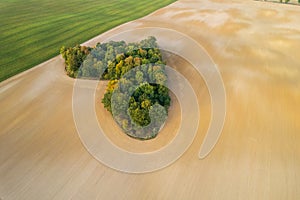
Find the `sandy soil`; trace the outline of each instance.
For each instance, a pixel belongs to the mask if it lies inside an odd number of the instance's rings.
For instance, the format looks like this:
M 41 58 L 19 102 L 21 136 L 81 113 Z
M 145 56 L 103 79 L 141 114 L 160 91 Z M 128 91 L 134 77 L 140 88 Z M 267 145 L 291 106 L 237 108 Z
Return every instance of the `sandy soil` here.
M 199 149 L 209 125 L 211 108 L 209 94 L 203 80 L 188 63 L 183 60 L 170 64 L 177 68 L 189 80 L 197 95 L 201 114 L 198 133 L 191 147 L 180 159 L 170 166 L 157 172 L 137 175 L 122 173 L 111 169 L 101 164 L 90 155 L 83 146 L 77 134 L 72 113 L 72 94 L 74 81 L 65 75 L 63 69 L 63 61 L 59 56 L 33 69 L 0 83 L 0 199 L 159 199 L 297 199 L 300 195 L 300 104 L 300 63 L 299 59 L 300 43 L 300 7 L 263 2 L 234 0 L 229 2 L 217 0 L 205 0 L 201 1 L 181 0 L 146 17 L 120 26 L 85 43 L 92 45 L 124 30 L 145 27 L 160 27 L 173 29 L 186 34 L 195 40 L 205 48 L 218 66 L 225 84 L 227 99 L 227 113 L 224 128 L 219 141 L 209 156 L 202 160 L 198 160 Z M 120 147 L 137 152 L 152 151 L 168 143 L 173 135 L 162 134 L 154 141 L 150 141 L 144 146 L 138 142 L 129 140 L 113 126 L 105 126 L 112 134 L 107 136 Z M 96 96 L 96 106 L 99 123 L 110 124 L 111 118 L 107 117 Z M 176 129 L 178 120 L 175 115 L 178 104 L 173 104 L 167 129 Z M 97 95 L 101 96 L 101 85 L 97 91 Z

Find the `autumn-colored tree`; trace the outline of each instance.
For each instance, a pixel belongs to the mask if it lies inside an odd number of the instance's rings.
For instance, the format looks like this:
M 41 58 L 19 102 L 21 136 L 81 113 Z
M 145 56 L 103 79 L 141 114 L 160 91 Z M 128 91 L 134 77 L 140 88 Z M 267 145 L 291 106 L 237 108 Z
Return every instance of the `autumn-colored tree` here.
M 60 50 L 60 54 L 61 54 L 65 61 L 65 69 L 67 73 L 69 76 L 74 78 L 77 77 L 78 71 L 79 69 L 86 57 L 90 52 L 91 48 L 83 46 L 77 45 L 75 47 L 71 47 L 67 48 L 63 46 Z
M 93 49 L 91 48 L 78 45 L 72 48 L 61 47 L 61 53 L 65 61 L 67 74 L 72 77 L 78 76 L 84 78 L 97 78 L 109 80 L 102 102 L 105 108 L 114 115 L 115 120 L 123 128 L 124 132 L 132 137 L 143 139 L 147 139 L 155 137 L 159 131 L 166 118 L 171 101 L 168 88 L 166 87 L 167 77 L 161 53 L 156 42 L 156 37 L 150 37 L 137 43 L 127 43 L 123 41 L 112 41 L 105 43 L 98 43 Z

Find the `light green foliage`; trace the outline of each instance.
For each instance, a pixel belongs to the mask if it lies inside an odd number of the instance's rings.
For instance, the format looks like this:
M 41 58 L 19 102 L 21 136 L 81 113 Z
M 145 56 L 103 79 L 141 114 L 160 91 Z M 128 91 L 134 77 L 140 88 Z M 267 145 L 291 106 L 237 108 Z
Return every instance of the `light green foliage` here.
M 115 65 L 107 67 L 102 78 L 106 79 L 110 79 L 106 93 L 102 101 L 106 109 L 113 113 L 116 120 L 126 133 L 132 137 L 143 139 L 149 139 L 155 137 L 158 133 L 161 126 L 164 122 L 167 116 L 167 112 L 171 101 L 168 88 L 164 86 L 166 84 L 167 78 L 165 71 L 161 54 L 154 37 L 150 37 L 138 43 L 132 43 L 128 44 L 122 43 L 118 43 L 126 50 L 120 54 L 114 54 L 116 59 L 108 61 L 105 56 L 104 59 L 106 62 L 115 63 Z M 117 87 L 114 87 L 114 92 L 117 92 L 116 98 L 112 99 L 112 92 L 111 85 L 115 84 L 116 78 L 119 79 Z M 103 49 L 107 49 L 107 44 L 101 44 Z M 118 48 L 119 46 L 115 44 L 114 49 Z M 116 51 L 110 50 L 112 53 Z M 156 61 L 153 63 L 150 61 Z
M 127 134 L 133 137 L 141 139 L 147 139 L 155 137 L 158 133 L 160 127 L 167 117 L 167 111 L 170 105 L 170 100 L 169 91 L 166 85 L 167 79 L 161 53 L 154 37 L 150 37 L 140 42 L 127 44 L 123 41 L 116 42 L 112 41 L 105 43 L 98 43 L 94 49 L 90 49 L 86 47 L 82 47 L 78 45 L 72 48 L 61 47 L 61 53 L 65 61 L 67 74 L 72 77 L 78 74 L 78 78 L 86 78 L 93 79 L 97 78 L 109 80 L 102 103 L 107 110 L 113 114 L 117 122 Z M 113 95 L 115 91 L 119 94 L 114 98 Z
M 90 53 L 91 48 L 83 46 L 77 45 L 74 47 L 67 48 L 63 46 L 60 50 L 60 52 L 62 56 L 65 60 L 65 69 L 67 73 L 69 76 L 74 78 L 77 77 L 78 70 L 88 54 Z M 90 70 L 86 69 L 85 73 L 87 74 L 90 74 L 95 73 Z M 90 61 L 86 61 L 86 63 L 88 62 Z

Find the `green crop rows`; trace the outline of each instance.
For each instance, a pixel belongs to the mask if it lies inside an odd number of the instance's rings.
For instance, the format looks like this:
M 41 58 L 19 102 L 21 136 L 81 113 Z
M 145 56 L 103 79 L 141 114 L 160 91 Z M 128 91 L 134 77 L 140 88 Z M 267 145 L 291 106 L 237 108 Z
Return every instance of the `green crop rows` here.
M 0 28 L 0 33 L 1 49 L 0 54 L 1 58 L 0 63 L 0 82 L 16 74 L 26 70 L 54 56 L 59 54 L 59 50 L 62 45 L 71 46 L 81 43 L 103 32 L 123 23 L 139 18 L 148 14 L 175 1 L 176 0 L 141 0 L 137 1 L 129 0 L 30 0 L 26 1 L 20 0 L 2 0 L 0 3 L 0 17 L 1 21 Z

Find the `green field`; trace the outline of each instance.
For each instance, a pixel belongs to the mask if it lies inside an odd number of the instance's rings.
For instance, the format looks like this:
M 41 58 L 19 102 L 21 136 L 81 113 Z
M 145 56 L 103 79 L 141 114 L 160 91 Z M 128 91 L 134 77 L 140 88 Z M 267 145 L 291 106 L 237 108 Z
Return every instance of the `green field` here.
M 59 50 L 62 45 L 71 46 L 81 43 L 99 34 L 125 22 L 139 18 L 148 14 L 175 1 L 176 0 L 141 0 L 137 1 L 131 0 L 30 0 L 26 1 L 22 0 L 0 0 L 0 17 L 1 21 L 0 28 L 0 33 L 1 49 L 0 54 L 1 58 L 0 63 L 0 82 L 16 74 L 26 70 L 54 56 L 59 54 Z

